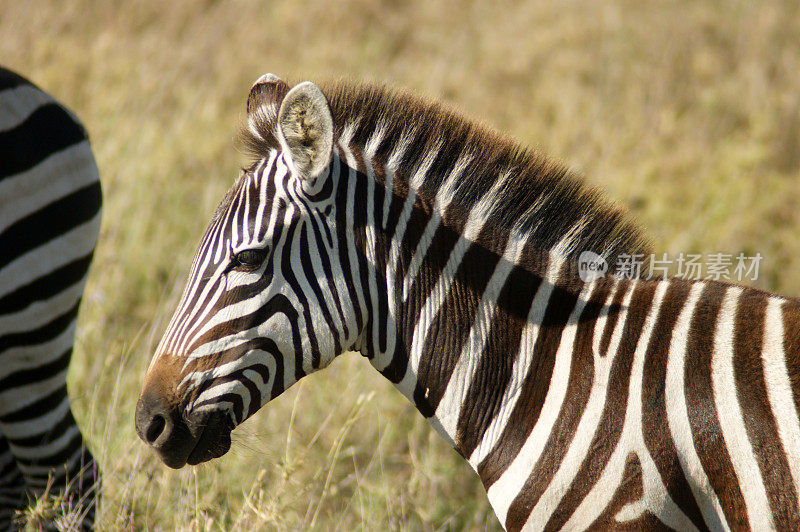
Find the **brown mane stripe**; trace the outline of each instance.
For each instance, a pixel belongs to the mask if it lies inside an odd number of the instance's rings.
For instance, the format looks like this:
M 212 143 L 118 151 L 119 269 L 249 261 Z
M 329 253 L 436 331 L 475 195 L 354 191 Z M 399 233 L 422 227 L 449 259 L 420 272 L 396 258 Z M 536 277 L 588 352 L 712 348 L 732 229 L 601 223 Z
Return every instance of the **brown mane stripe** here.
M 577 303 L 579 295 L 577 291 L 565 289 L 560 281 L 553 287 L 532 352 L 538 355 L 532 360 L 530 369 L 523 382 L 521 392 L 497 443 L 478 466 L 477 471 L 487 489 L 499 479 L 517 456 L 527 440 L 538 420 L 545 402 L 548 388 L 539 383 L 550 383 L 555 365 L 556 357 L 564 328 L 558 325 L 566 323 Z M 559 270 L 558 279 L 562 280 L 568 267 L 564 263 Z
M 791 522 L 793 516 L 800 514 L 798 499 L 786 453 L 782 446 L 773 411 L 768 401 L 758 400 L 754 401 L 750 398 L 768 398 L 761 355 L 766 320 L 767 294 L 759 291 L 744 291 L 740 297 L 736 314 L 733 360 L 738 401 L 741 406 L 747 434 L 762 476 L 766 493 L 776 524 Z
M 718 497 L 728 523 L 747 523 L 747 514 L 745 499 L 740 488 L 739 481 L 730 456 L 730 449 L 726 446 L 715 403 L 712 379 L 712 356 L 714 352 L 714 338 L 724 298 L 728 285 L 720 283 L 705 283 L 699 300 L 704 303 L 695 308 L 692 316 L 685 357 L 684 379 L 687 413 L 695 448 L 713 489 Z
M 672 499 L 680 509 L 700 531 L 709 530 L 691 490 L 681 488 L 689 485 L 680 463 L 668 423 L 665 391 L 668 355 L 673 333 L 680 313 L 688 299 L 691 283 L 672 279 L 667 289 L 645 354 L 642 387 L 644 404 L 649 404 L 654 415 L 642 415 L 642 428 L 645 444 L 659 472 L 667 491 Z M 576 477 L 576 487 L 584 484 L 581 477 Z

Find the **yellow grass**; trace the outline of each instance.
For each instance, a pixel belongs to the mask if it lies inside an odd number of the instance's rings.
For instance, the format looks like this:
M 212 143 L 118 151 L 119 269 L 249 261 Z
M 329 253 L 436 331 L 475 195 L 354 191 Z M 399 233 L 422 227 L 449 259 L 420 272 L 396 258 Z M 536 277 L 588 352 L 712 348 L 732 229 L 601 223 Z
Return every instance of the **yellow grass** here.
M 178 295 L 196 243 L 212 211 L 243 161 L 232 142 L 250 83 L 266 70 L 294 79 L 345 75 L 389 81 L 443 99 L 578 168 L 642 220 L 660 252 L 759 252 L 765 257 L 755 286 L 800 295 L 800 46 L 800 6 L 797 2 L 581 1 L 554 2 L 290 1 L 55 2 L 38 0 L 0 3 L 0 60 L 56 95 L 82 118 L 90 133 L 103 180 L 105 203 L 103 229 L 81 315 L 78 343 L 69 379 L 76 415 L 105 471 L 104 500 L 98 517 L 102 530 L 277 530 L 497 529 L 479 482 L 465 462 L 440 440 L 410 405 L 354 354 L 298 385 L 235 431 L 235 447 L 226 457 L 195 469 L 168 471 L 136 439 L 131 418 L 144 370 Z

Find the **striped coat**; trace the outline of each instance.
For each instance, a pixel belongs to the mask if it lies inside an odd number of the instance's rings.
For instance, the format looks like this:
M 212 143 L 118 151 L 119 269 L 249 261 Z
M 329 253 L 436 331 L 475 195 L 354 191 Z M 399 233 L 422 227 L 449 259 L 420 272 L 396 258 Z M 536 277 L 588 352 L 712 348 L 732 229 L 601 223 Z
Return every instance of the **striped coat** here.
M 149 367 L 135 415 L 138 433 L 171 468 L 204 462 L 228 451 L 231 430 L 306 374 L 322 369 L 346 349 L 358 350 L 417 407 L 433 426 L 477 471 L 500 522 L 509 530 L 614 528 L 700 530 L 792 528 L 798 521 L 800 362 L 795 339 L 798 302 L 751 289 L 710 281 L 627 279 L 616 266 L 621 256 L 650 253 L 635 224 L 564 168 L 439 104 L 377 86 L 338 83 L 320 88 L 308 81 L 293 87 L 268 74 L 251 89 L 244 142 L 255 157 L 218 208 L 199 246 L 183 296 Z M 582 281 L 579 256 L 589 250 L 611 266 L 606 276 Z
M 84 127 L 71 113 L 31 83 L 8 70 L 0 69 L 0 529 L 10 528 L 14 512 L 27 504 L 29 497 L 66 494 L 57 519 L 58 527 L 90 528 L 93 524 L 99 475 L 72 414 L 66 388 L 66 376 L 73 349 L 76 318 L 99 230 L 101 197 L 98 173 Z

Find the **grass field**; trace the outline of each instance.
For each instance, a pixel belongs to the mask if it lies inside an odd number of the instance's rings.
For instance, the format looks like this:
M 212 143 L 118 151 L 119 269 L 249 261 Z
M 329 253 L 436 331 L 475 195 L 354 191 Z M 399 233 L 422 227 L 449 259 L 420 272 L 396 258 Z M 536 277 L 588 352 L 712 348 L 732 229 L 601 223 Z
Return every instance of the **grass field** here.
M 499 528 L 476 476 L 395 390 L 354 354 L 343 357 L 327 371 L 304 380 L 235 431 L 234 449 L 221 459 L 194 469 L 168 471 L 136 438 L 131 420 L 144 370 L 177 299 L 198 237 L 243 160 L 233 141 L 250 83 L 267 70 L 290 79 L 348 76 L 389 81 L 442 99 L 583 171 L 591 182 L 632 210 L 651 235 L 657 250 L 672 253 L 760 253 L 764 256 L 756 286 L 798 296 L 800 289 L 800 2 L 686 1 L 449 2 L 352 0 L 336 2 L 152 1 L 106 2 L 0 2 L 0 60 L 57 96 L 81 117 L 89 130 L 103 180 L 105 207 L 102 232 L 82 310 L 77 347 L 69 377 L 75 413 L 106 473 L 99 520 L 102 530 L 389 530 L 490 530 Z

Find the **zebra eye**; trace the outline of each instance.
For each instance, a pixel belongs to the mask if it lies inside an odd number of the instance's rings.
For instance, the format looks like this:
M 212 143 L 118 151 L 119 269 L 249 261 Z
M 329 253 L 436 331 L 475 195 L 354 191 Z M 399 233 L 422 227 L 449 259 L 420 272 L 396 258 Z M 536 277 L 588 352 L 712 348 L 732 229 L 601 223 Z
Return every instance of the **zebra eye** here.
M 267 249 L 246 249 L 234 254 L 232 258 L 233 268 L 240 271 L 253 271 L 259 268 L 266 258 L 268 251 Z

